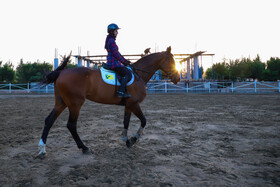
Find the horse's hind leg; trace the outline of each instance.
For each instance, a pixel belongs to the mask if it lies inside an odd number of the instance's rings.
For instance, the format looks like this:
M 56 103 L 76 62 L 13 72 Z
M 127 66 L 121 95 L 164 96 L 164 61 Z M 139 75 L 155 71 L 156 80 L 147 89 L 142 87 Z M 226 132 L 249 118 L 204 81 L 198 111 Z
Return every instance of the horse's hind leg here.
M 139 103 L 136 104 L 130 107 L 132 112 L 139 118 L 141 122 L 141 126 L 137 131 L 134 136 L 135 137 L 132 137 L 128 140 L 126 142 L 127 147 L 130 147 L 134 145 L 141 135 L 143 131 L 145 126 L 146 126 L 146 119 L 139 105 Z
M 45 125 L 43 130 L 41 138 L 38 145 L 40 151 L 38 156 L 43 158 L 45 156 L 46 152 L 45 150 L 47 139 L 48 134 L 55 121 L 57 118 L 66 107 L 66 106 L 62 99 L 58 97 L 56 97 L 56 102 L 54 107 L 50 114 L 46 117 L 45 121 Z
M 86 153 L 90 153 L 90 152 L 89 148 L 84 145 L 77 132 L 77 122 L 80 110 L 81 107 L 83 103 L 82 104 L 77 106 L 77 105 L 69 107 L 69 118 L 67 123 L 67 127 L 69 130 L 77 145 L 79 149 L 82 149 L 83 153 L 88 154 Z
M 122 140 L 125 142 L 128 140 L 127 133 L 129 125 L 131 115 L 131 111 L 126 107 L 125 106 L 124 121 L 124 128 L 122 134 Z

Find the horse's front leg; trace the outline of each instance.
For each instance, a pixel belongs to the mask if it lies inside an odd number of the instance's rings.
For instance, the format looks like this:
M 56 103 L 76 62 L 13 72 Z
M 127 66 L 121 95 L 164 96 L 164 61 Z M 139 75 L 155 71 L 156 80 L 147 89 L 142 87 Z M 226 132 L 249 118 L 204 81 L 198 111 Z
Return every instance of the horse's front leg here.
M 125 106 L 124 120 L 123 125 L 124 123 L 124 128 L 122 132 L 122 139 L 125 143 L 128 139 L 127 135 L 130 119 L 131 115 L 131 111 L 127 108 Z
M 136 104 L 131 107 L 131 111 L 140 119 L 141 123 L 141 124 L 140 128 L 136 131 L 135 135 L 128 140 L 126 142 L 127 147 L 130 147 L 134 145 L 141 135 L 143 131 L 145 126 L 146 126 L 146 119 L 138 103 Z

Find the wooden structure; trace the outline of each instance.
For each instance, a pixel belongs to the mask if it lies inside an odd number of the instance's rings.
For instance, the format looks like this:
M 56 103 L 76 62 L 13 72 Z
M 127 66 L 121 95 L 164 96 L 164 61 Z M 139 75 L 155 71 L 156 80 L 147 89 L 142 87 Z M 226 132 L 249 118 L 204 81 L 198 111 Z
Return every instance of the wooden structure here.
M 182 79 L 193 80 L 197 80 L 202 79 L 202 57 L 205 56 L 214 56 L 214 54 L 205 54 L 206 51 L 198 51 L 194 53 L 184 54 L 174 54 L 175 59 L 177 63 L 180 63 L 183 68 L 182 72 L 179 73 L 181 73 L 181 77 Z M 86 56 L 81 55 L 81 48 L 78 48 L 78 55 L 74 55 L 72 56 L 76 58 L 76 62 L 78 66 L 85 66 L 90 67 L 90 64 L 93 64 L 93 67 L 96 68 L 104 63 L 106 63 L 106 56 L 108 55 L 90 55 L 90 53 L 88 50 Z M 132 54 L 128 55 L 123 55 L 125 58 L 133 63 L 146 55 L 143 54 Z M 54 66 L 55 70 L 58 65 L 57 52 L 57 48 L 55 54 Z M 161 76 L 159 72 L 158 72 L 151 78 L 154 79 L 159 80 Z M 185 78 L 182 74 L 186 74 Z
M 205 54 L 206 51 L 198 51 L 198 52 L 191 54 L 174 54 L 176 60 L 177 58 L 179 61 L 185 69 L 186 73 L 187 71 L 187 76 L 185 77 L 184 78 L 188 80 L 197 80 L 202 79 L 202 73 L 203 75 L 202 66 L 202 56 L 214 56 L 214 54 Z M 200 56 L 200 60 L 199 59 Z M 200 61 L 200 63 L 198 62 Z M 213 64 L 213 61 L 212 62 Z

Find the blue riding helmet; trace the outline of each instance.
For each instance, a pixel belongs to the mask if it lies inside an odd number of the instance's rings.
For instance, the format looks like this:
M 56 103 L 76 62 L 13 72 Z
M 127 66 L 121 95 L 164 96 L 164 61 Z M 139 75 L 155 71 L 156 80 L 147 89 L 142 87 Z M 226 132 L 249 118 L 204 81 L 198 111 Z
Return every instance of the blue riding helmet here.
M 110 33 L 110 31 L 120 29 L 117 24 L 111 23 L 113 24 L 108 25 L 107 30 L 108 33 Z

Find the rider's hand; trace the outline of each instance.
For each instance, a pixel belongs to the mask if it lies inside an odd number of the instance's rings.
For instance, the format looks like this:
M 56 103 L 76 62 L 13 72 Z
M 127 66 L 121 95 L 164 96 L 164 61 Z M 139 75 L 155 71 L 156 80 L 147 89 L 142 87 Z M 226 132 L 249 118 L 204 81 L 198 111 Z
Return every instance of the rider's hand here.
M 136 70 L 136 68 L 134 64 L 130 64 L 130 67 L 133 69 L 131 70 Z
M 128 60 L 126 60 L 125 65 L 126 66 L 130 65 L 132 63 Z

